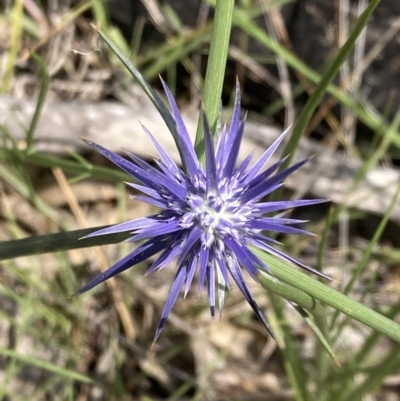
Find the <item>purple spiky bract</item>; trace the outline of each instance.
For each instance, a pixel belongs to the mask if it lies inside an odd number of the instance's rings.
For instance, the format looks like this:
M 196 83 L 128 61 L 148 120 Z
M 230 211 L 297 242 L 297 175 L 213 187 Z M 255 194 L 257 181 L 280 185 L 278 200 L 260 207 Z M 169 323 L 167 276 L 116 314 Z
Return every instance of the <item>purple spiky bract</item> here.
M 183 170 L 177 165 L 145 127 L 144 131 L 153 143 L 159 154 L 156 168 L 129 152 L 130 161 L 92 142 L 86 141 L 92 147 L 134 178 L 136 182 L 127 184 L 144 194 L 135 197 L 161 209 L 159 213 L 112 226 L 90 234 L 90 237 L 129 231 L 132 235 L 129 241 L 145 241 L 133 251 L 80 289 L 77 294 L 83 293 L 112 277 L 156 254 L 161 253 L 149 268 L 148 273 L 162 269 L 176 258 L 177 269 L 155 335 L 156 341 L 182 288 L 186 297 L 197 270 L 199 290 L 207 286 L 211 316 L 215 318 L 216 300 L 222 313 L 225 294 L 229 287 L 230 279 L 234 281 L 268 332 L 275 338 L 272 330 L 249 290 L 243 275 L 245 269 L 256 281 L 260 269 L 268 272 L 268 266 L 252 253 L 249 247 L 256 247 L 325 278 L 325 275 L 295 260 L 272 246 L 276 241 L 263 235 L 263 231 L 292 234 L 310 234 L 295 226 L 304 221 L 278 216 L 265 216 L 274 212 L 280 212 L 297 207 L 317 204 L 326 201 L 321 199 L 263 202 L 263 198 L 282 186 L 285 179 L 308 160 L 302 161 L 280 172 L 276 172 L 284 160 L 280 160 L 265 170 L 265 166 L 285 137 L 288 131 L 283 132 L 255 163 L 250 166 L 251 155 L 238 165 L 237 161 L 246 121 L 240 117 L 240 90 L 237 84 L 234 109 L 229 128 L 225 127 L 213 139 L 206 116 L 202 113 L 204 132 L 205 156 L 205 167 L 201 165 L 173 96 L 164 82 L 164 87 L 176 126 L 177 135 L 176 144 L 181 154 Z

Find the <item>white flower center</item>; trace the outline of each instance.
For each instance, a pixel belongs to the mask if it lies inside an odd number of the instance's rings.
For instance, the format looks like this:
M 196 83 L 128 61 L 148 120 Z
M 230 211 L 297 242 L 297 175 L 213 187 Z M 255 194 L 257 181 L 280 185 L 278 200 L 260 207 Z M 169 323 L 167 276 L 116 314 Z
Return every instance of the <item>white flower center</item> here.
M 198 224 L 212 235 L 219 236 L 226 234 L 234 234 L 247 222 L 247 218 L 245 214 L 245 209 L 241 207 L 231 200 L 226 200 L 219 196 L 210 196 L 200 204 L 194 211 Z

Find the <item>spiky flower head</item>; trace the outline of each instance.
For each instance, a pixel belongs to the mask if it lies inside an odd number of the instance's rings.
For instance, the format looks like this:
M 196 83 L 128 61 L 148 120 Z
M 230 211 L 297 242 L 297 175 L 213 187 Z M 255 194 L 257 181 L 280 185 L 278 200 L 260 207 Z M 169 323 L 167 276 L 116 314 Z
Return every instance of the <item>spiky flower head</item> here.
M 92 142 L 86 141 L 92 147 L 138 181 L 127 185 L 144 193 L 134 198 L 161 208 L 159 213 L 112 226 L 90 234 L 90 237 L 129 231 L 132 235 L 128 241 L 145 241 L 132 252 L 80 289 L 77 294 L 83 293 L 112 277 L 156 254 L 161 252 L 146 273 L 162 269 L 176 259 L 177 269 L 155 335 L 156 341 L 182 288 L 186 297 L 197 270 L 199 292 L 206 283 L 211 314 L 215 318 L 216 297 L 221 313 L 223 308 L 225 294 L 233 280 L 271 336 L 275 337 L 269 325 L 250 292 L 243 275 L 242 268 L 256 281 L 260 269 L 269 272 L 268 266 L 251 252 L 250 247 L 257 247 L 264 251 L 324 277 L 325 275 L 293 259 L 272 246 L 277 242 L 263 235 L 263 231 L 293 234 L 310 234 L 294 226 L 304 221 L 270 214 L 302 206 L 317 204 L 324 200 L 306 200 L 263 202 L 263 198 L 282 186 L 284 179 L 308 161 L 302 161 L 280 172 L 276 172 L 284 159 L 264 169 L 289 130 L 284 131 L 251 167 L 251 154 L 237 167 L 238 154 L 246 122 L 240 116 L 240 91 L 237 85 L 234 109 L 229 128 L 224 126 L 215 139 L 212 137 L 206 116 L 202 114 L 204 130 L 205 154 L 205 168 L 200 163 L 179 110 L 169 88 L 163 83 L 175 124 L 177 134 L 174 138 L 182 159 L 183 171 L 171 158 L 147 129 L 143 127 L 144 131 L 153 143 L 159 154 L 159 159 L 155 160 L 158 168 L 152 166 L 134 154 L 128 153 L 130 161 Z

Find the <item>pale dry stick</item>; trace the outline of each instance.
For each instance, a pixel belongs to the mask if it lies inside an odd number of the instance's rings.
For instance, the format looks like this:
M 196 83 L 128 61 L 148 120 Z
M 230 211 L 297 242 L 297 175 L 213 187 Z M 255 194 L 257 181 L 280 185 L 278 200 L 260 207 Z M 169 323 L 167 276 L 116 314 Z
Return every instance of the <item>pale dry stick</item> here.
M 294 124 L 296 116 L 290 79 L 289 72 L 287 65 L 283 58 L 277 53 L 276 58 L 280 80 L 280 93 L 284 101 L 285 107 L 285 127 L 288 127 Z M 265 3 L 266 0 L 262 0 L 262 4 L 264 11 L 264 19 L 268 30 L 271 37 L 277 41 L 287 34 L 282 16 L 279 9 L 272 7 L 267 13 L 266 9 L 267 7 Z
M 68 49 L 70 48 L 74 40 L 75 34 L 75 24 L 69 24 L 62 30 L 52 37 L 48 44 L 46 51 L 45 60 L 48 73 L 50 77 L 53 77 L 64 65 L 69 53 Z M 62 22 L 63 14 L 67 13 L 71 2 L 71 0 L 65 0 L 61 1 L 55 0 L 50 0 L 46 14 L 52 26 L 57 26 Z
M 130 341 L 134 341 L 136 334 L 135 326 L 130 313 L 125 303 L 124 304 L 122 293 L 114 277 L 106 281 L 106 283 L 110 289 L 118 312 L 126 334 L 126 338 Z M 89 227 L 86 219 L 73 191 L 64 174 L 61 168 L 54 168 L 52 171 L 57 181 L 57 182 L 65 197 L 71 210 L 79 224 L 83 228 Z M 101 271 L 104 272 L 109 267 L 104 254 L 99 247 L 93 247 L 92 251 L 97 261 Z
M 335 137 L 335 141 L 331 141 L 326 150 L 323 154 L 318 156 L 319 163 L 317 164 L 313 174 L 309 177 L 308 184 L 303 186 L 293 195 L 292 199 L 298 199 L 304 196 L 315 180 L 320 174 L 321 170 L 325 167 L 322 161 L 330 157 L 337 147 L 337 137 Z M 274 12 L 271 18 L 271 26 L 272 24 L 275 35 L 275 39 L 280 41 L 287 49 L 294 51 L 289 36 L 280 13 Z M 331 106 L 324 101 L 318 109 L 315 117 L 319 122 L 318 116 L 322 116 L 321 119 L 326 118 L 331 127 L 335 130 L 339 127 L 339 123 L 336 118 L 331 112 Z M 298 78 L 309 93 L 313 92 L 308 82 L 300 73 L 296 73 Z M 288 81 L 286 85 L 288 85 L 290 93 L 285 93 L 288 99 L 286 99 L 286 108 L 289 101 L 293 102 L 293 98 L 290 87 L 290 81 Z M 278 90 L 278 94 L 282 91 Z
M 353 111 L 346 107 L 341 106 L 341 118 L 342 122 L 340 129 L 346 139 L 346 150 L 354 149 L 355 143 L 356 128 L 357 118 Z M 349 33 L 349 20 L 351 16 L 351 10 L 349 0 L 338 0 L 338 36 L 337 40 L 339 48 L 343 46 L 347 40 Z M 342 90 L 347 92 L 347 95 L 353 100 L 357 100 L 357 94 L 359 91 L 361 83 L 361 76 L 356 80 L 351 78 L 351 70 L 353 67 L 347 59 L 340 68 L 340 85 Z M 339 214 L 339 247 L 342 261 L 346 263 L 350 240 L 349 215 L 348 208 L 343 208 Z M 365 50 L 366 35 L 367 29 L 367 24 L 362 31 L 355 44 L 353 66 L 362 64 Z M 357 19 L 368 5 L 365 0 L 359 0 L 357 10 Z M 349 155 L 354 157 L 354 152 L 348 151 Z M 345 285 L 345 277 L 343 276 L 341 282 Z
M 320 174 L 324 158 L 329 157 L 336 148 L 339 140 L 345 147 L 353 157 L 358 158 L 358 153 L 354 146 L 354 138 L 355 134 L 356 118 L 350 110 L 342 109 L 342 126 L 345 124 L 344 130 L 338 123 L 333 135 L 325 141 L 327 144 L 327 151 L 318 158 L 319 162 L 316 167 L 315 172 L 305 185 L 295 193 L 294 199 L 299 199 L 306 193 L 314 181 L 316 177 Z M 350 72 L 350 67 L 347 61 L 340 70 L 341 76 L 341 90 L 351 92 L 348 94 L 354 98 L 357 89 L 361 83 L 361 75 L 356 79 L 355 74 Z M 346 17 L 349 13 L 349 4 L 347 0 L 338 0 L 338 8 L 339 12 L 338 19 L 339 30 L 337 39 L 339 47 L 346 41 L 349 30 L 348 25 L 348 21 Z M 356 43 L 355 50 L 355 71 L 360 65 L 364 65 L 363 56 L 365 48 L 366 30 L 364 29 L 362 34 Z M 336 103 L 336 99 L 332 98 L 318 111 L 310 125 L 309 130 L 314 129 L 316 125 L 323 118 L 327 116 L 330 110 Z M 340 233 L 341 242 L 340 249 L 347 249 L 348 239 L 346 225 L 349 225 L 345 223 L 346 217 L 342 212 L 341 218 Z M 358 14 L 363 13 L 362 5 L 360 1 L 358 10 Z M 345 132 L 351 132 L 351 138 L 346 137 Z
M 170 27 L 168 21 L 164 15 L 163 11 L 160 5 L 157 0 L 141 0 L 142 4 L 146 9 L 149 15 L 151 20 L 157 29 L 168 36 L 171 32 Z
M 43 46 L 53 37 L 58 34 L 61 30 L 68 26 L 76 17 L 78 15 L 80 15 L 91 7 L 91 2 L 89 1 L 69 12 L 61 18 L 60 22 L 51 29 L 47 34 L 47 35 L 42 38 L 29 49 L 24 50 L 21 55 L 17 62 L 18 65 L 23 64 L 31 57 L 31 54 L 36 52 Z
M 366 70 L 372 63 L 381 53 L 385 46 L 397 35 L 400 30 L 400 15 L 392 22 L 390 28 L 382 35 L 378 38 L 376 42 L 364 58 L 362 63 L 356 65 L 353 71 L 352 75 L 352 79 L 360 80 L 362 75 Z
M 336 40 L 339 49 L 343 46 L 347 39 L 349 34 L 349 23 L 350 9 L 349 0 L 337 0 L 336 2 L 338 11 L 337 16 L 337 36 Z M 340 261 L 345 265 L 347 261 L 347 256 L 349 249 L 349 215 L 348 210 L 345 208 L 339 212 L 338 221 L 339 233 L 338 233 Z M 341 106 L 341 124 L 339 127 L 339 131 L 344 132 L 348 132 L 346 140 L 347 143 L 353 143 L 355 138 L 355 121 L 351 112 L 345 107 Z M 340 77 L 340 84 L 342 91 L 345 82 L 347 82 L 350 74 L 350 64 L 349 59 L 346 59 L 340 67 L 339 71 Z M 349 85 L 345 90 L 349 96 L 353 98 L 353 94 L 352 85 Z M 346 281 L 346 272 L 342 270 L 341 280 L 343 289 Z M 346 151 L 349 147 L 345 147 Z
M 338 131 L 340 126 L 339 122 L 335 116 L 331 113 L 331 109 L 336 102 L 336 100 L 331 98 L 321 104 L 310 123 L 305 135 L 308 135 L 320 122 L 324 118 L 326 119 L 331 128 L 334 132 Z M 281 15 L 279 19 L 275 19 L 276 23 L 275 27 L 277 36 L 281 43 L 289 50 L 293 51 L 293 47 L 291 43 L 290 39 L 283 21 Z M 298 78 L 308 93 L 312 93 L 313 87 L 301 74 L 295 71 Z M 345 141 L 342 135 L 339 135 L 336 139 L 336 134 L 334 140 L 335 141 L 331 142 L 332 150 L 334 150 L 336 146 L 337 138 L 345 145 Z
M 347 92 L 349 97 L 353 100 L 357 100 L 357 94 L 359 91 L 361 83 L 362 75 L 358 74 L 357 76 L 351 74 L 351 69 L 354 69 L 363 64 L 365 49 L 367 26 L 366 26 L 358 38 L 355 44 L 353 65 L 350 65 L 349 60 L 344 63 L 340 69 L 341 81 L 341 89 Z M 338 26 L 339 30 L 338 37 L 338 47 L 342 47 L 346 41 L 349 31 L 349 23 L 350 9 L 349 0 L 339 0 L 339 19 Z M 354 147 L 356 123 L 357 119 L 353 112 L 348 107 L 342 107 L 342 122 L 341 126 L 348 143 L 351 147 Z M 368 5 L 366 0 L 359 0 L 358 4 L 357 15 L 358 18 Z M 343 30 L 345 35 L 341 34 Z
M 279 80 L 264 67 L 258 62 L 254 60 L 249 56 L 237 47 L 232 44 L 229 48 L 229 55 L 233 58 L 240 61 L 243 66 L 247 68 L 251 76 L 254 81 L 262 83 L 266 83 L 279 93 L 281 93 L 281 88 Z
M 365 57 L 367 33 L 368 25 L 366 25 L 360 34 L 355 45 L 354 52 L 354 64 L 352 68 L 353 72 L 359 66 L 363 65 L 365 61 Z M 358 4 L 357 13 L 357 18 L 359 18 L 363 12 L 364 12 L 368 5 L 368 0 L 359 0 Z M 356 74 L 352 73 L 351 76 L 353 84 L 356 88 L 360 88 L 362 81 L 362 74 Z
M 319 125 L 321 120 L 325 118 L 330 124 L 333 134 L 324 139 L 324 145 L 331 146 L 334 150 L 339 142 L 344 146 L 352 157 L 356 159 L 361 159 L 360 155 L 357 149 L 354 145 L 356 119 L 352 112 L 346 108 L 342 108 L 341 123 L 330 115 L 331 108 L 337 103 L 337 100 L 331 97 L 319 109 L 311 121 L 307 130 L 307 134 L 311 132 Z M 337 40 L 339 49 L 344 44 L 347 39 L 349 32 L 347 17 L 350 11 L 348 0 L 338 0 L 338 29 Z M 351 65 L 347 59 L 340 69 L 341 87 L 343 91 L 348 91 L 350 96 L 355 97 L 356 90 L 352 90 L 353 82 L 349 77 L 352 77 L 351 72 Z M 362 35 L 362 40 L 357 40 L 355 53 L 360 54 L 361 60 L 365 47 L 365 29 Z M 353 139 L 349 140 L 348 132 Z
M 51 89 L 65 92 L 68 96 L 71 94 L 71 96 L 76 94 L 83 95 L 90 95 L 93 100 L 94 96 L 97 100 L 99 93 L 106 94 L 108 93 L 105 85 L 101 82 L 88 81 L 72 82 L 60 79 L 52 79 L 49 84 L 49 88 Z M 39 81 L 37 77 L 33 76 L 25 76 L 23 83 L 25 84 L 38 85 Z M 0 119 L 0 124 L 2 124 L 2 119 Z
M 330 98 L 325 101 L 319 106 L 306 131 L 305 136 L 309 135 L 320 123 L 322 119 L 326 119 L 333 132 L 339 131 L 340 123 L 332 112 L 331 114 L 331 109 L 337 102 L 335 98 Z M 276 26 L 276 31 L 279 41 L 290 51 L 294 52 L 294 50 L 282 18 L 281 19 Z M 310 94 L 314 91 L 314 85 L 309 82 L 303 75 L 295 70 L 295 74 L 307 92 Z M 327 146 L 332 146 L 332 152 L 337 147 L 337 140 L 346 145 L 343 135 L 335 135 L 334 140 L 329 142 Z
M 349 0 L 336 0 L 337 20 L 336 40 L 338 48 L 342 47 L 346 41 L 349 35 L 349 23 L 350 9 Z M 346 59 L 342 64 L 339 70 L 339 74 L 342 82 L 346 82 L 350 74 L 350 66 L 349 59 Z
M 338 10 L 337 27 L 337 36 L 336 41 L 339 49 L 345 43 L 349 35 L 349 23 L 350 9 L 349 0 L 337 0 L 337 5 L 336 9 Z M 350 239 L 349 214 L 346 207 L 339 212 L 339 255 L 340 261 L 346 265 Z M 340 109 L 342 122 L 338 130 L 344 132 L 348 131 L 348 136 L 346 142 L 350 143 L 354 142 L 355 134 L 355 130 L 354 119 L 351 113 L 347 109 L 347 107 L 340 106 Z M 344 83 L 347 82 L 350 75 L 350 63 L 348 58 L 340 67 L 339 71 L 340 77 L 340 86 L 343 90 Z M 342 270 L 341 282 L 343 289 L 347 279 L 345 276 L 345 270 Z M 345 89 L 350 96 L 353 97 L 352 85 L 350 85 Z

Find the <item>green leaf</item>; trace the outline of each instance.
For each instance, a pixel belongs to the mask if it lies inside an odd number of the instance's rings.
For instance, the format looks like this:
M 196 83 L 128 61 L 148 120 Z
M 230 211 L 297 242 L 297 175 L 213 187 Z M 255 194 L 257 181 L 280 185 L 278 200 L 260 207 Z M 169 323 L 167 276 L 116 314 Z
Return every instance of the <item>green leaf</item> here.
M 289 155 L 285 162 L 280 166 L 280 172 L 287 168 L 290 164 L 297 146 L 311 119 L 313 114 L 339 70 L 342 64 L 346 61 L 358 38 L 367 24 L 370 17 L 377 6 L 380 2 L 380 0 L 372 0 L 368 6 L 358 19 L 352 31 L 347 40 L 340 49 L 336 56 L 329 64 L 327 70 L 323 75 L 317 86 L 307 102 L 294 125 L 290 138 L 283 152 L 282 157 Z M 278 190 L 275 194 L 279 193 Z
M 314 298 L 353 318 L 392 339 L 397 342 L 400 342 L 400 325 L 375 311 L 355 301 L 311 277 L 301 272 L 292 266 L 282 260 L 267 254 L 258 249 L 252 248 L 253 252 L 268 266 L 273 276 L 295 288 L 300 290 Z
M 318 326 L 310 314 L 306 310 L 295 304 L 291 303 L 292 305 L 304 319 L 314 333 L 321 344 L 325 349 L 328 354 L 332 359 L 336 365 L 340 367 L 340 363 L 333 350 L 328 340 L 322 331 Z
M 397 204 L 400 193 L 400 184 L 399 182 L 397 189 L 385 214 L 381 220 L 371 240 L 370 240 L 366 249 L 363 253 L 363 256 L 360 261 L 357 265 L 352 273 L 351 279 L 346 285 L 343 292 L 345 295 L 349 294 L 355 283 L 367 265 L 369 259 L 374 249 L 382 235 L 391 215 L 394 208 Z M 336 321 L 338 317 L 338 312 L 336 312 L 333 317 L 331 323 L 331 329 L 333 329 L 335 325 Z M 346 321 L 343 321 L 339 327 L 339 330 L 336 331 L 339 336 L 341 329 L 345 327 Z
M 158 111 L 165 122 L 173 137 L 176 144 L 180 143 L 176 126 L 175 122 L 172 115 L 161 98 L 156 91 L 152 88 L 139 71 L 124 54 L 101 30 L 97 30 L 100 36 L 120 60 L 130 73 L 136 80 L 142 88 L 148 97 L 152 102 L 155 106 Z M 186 159 L 180 154 L 182 162 Z M 178 145 L 177 147 L 180 153 L 180 148 Z
M 108 227 L 103 225 L 100 227 L 62 232 L 54 234 L 35 236 L 17 240 L 0 242 L 0 260 L 13 259 L 19 257 L 46 253 L 50 253 L 67 250 L 118 243 L 132 236 L 128 233 L 121 233 L 97 237 L 83 238 L 87 235 L 93 232 Z
M 321 303 L 316 300 L 306 293 L 286 284 L 281 282 L 266 272 L 260 270 L 260 274 L 259 278 L 261 285 L 269 291 L 284 298 L 289 301 L 302 316 L 321 342 L 321 344 L 338 366 L 339 364 L 338 360 L 334 352 L 324 331 L 326 331 L 326 316 L 325 311 Z
M 218 119 L 223 85 L 227 60 L 229 43 L 232 26 L 232 19 L 235 1 L 233 0 L 216 0 L 215 13 L 213 23 L 213 29 L 210 46 L 203 92 L 203 107 L 213 134 L 215 133 Z M 196 152 L 200 161 L 204 161 L 204 152 L 203 133 L 202 120 L 200 117 L 195 142 Z
M 30 153 L 32 149 L 33 138 L 37 125 L 47 94 L 49 83 L 49 76 L 46 65 L 44 61 L 40 56 L 35 53 L 32 53 L 32 57 L 35 61 L 38 64 L 41 76 L 41 82 L 38 100 L 36 104 L 35 111 L 26 134 L 26 153 Z

